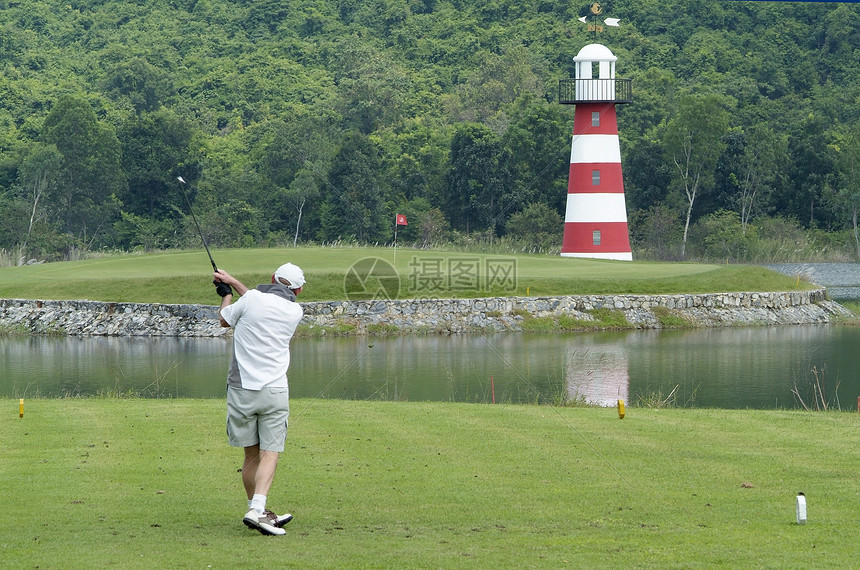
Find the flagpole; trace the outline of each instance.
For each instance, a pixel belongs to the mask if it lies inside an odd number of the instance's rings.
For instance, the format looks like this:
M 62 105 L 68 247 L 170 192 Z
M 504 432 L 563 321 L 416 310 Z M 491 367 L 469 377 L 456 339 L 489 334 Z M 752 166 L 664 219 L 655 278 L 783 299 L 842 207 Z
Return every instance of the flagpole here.
M 397 231 L 398 227 L 397 220 L 397 214 L 395 214 L 395 221 L 394 242 L 394 260 L 393 264 L 396 272 L 396 258 L 397 238 Z

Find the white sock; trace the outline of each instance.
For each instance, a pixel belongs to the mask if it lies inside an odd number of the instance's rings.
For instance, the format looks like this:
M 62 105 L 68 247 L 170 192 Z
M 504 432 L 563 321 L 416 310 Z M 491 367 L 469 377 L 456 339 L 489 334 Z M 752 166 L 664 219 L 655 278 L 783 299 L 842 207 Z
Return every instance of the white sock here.
M 254 494 L 252 499 L 250 502 L 249 508 L 256 510 L 257 512 L 261 514 L 265 511 L 267 496 L 260 494 Z

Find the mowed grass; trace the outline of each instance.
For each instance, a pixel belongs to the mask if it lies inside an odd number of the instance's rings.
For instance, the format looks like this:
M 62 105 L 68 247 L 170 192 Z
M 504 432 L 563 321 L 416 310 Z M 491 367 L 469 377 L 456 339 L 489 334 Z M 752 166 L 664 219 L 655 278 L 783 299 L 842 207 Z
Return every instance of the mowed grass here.
M 378 258 L 395 266 L 400 282 L 398 297 L 428 297 L 544 296 L 575 294 L 658 294 L 745 291 L 785 291 L 810 288 L 811 284 L 756 266 L 718 265 L 683 263 L 624 262 L 532 255 L 490 255 L 402 249 L 382 248 L 357 247 L 353 248 L 299 248 L 217 250 L 212 252 L 218 266 L 252 286 L 267 281 L 275 268 L 288 261 L 299 264 L 305 272 L 308 282 L 302 296 L 303 301 L 341 300 L 346 298 L 345 279 L 354 263 L 367 258 Z M 120 255 L 80 261 L 0 268 L 0 298 L 53 299 L 57 300 L 80 299 L 121 302 L 217 304 L 218 299 L 211 284 L 211 267 L 204 250 L 137 255 Z M 488 280 L 488 264 L 511 269 L 510 279 Z
M 226 445 L 223 400 L 54 399 L 25 401 L 25 417 L 18 419 L 18 400 L 0 400 L 1 481 L 0 558 L 8 568 L 231 568 L 256 566 L 310 568 L 625 568 L 693 568 L 702 567 L 817 568 L 850 566 L 855 555 L 860 501 L 860 413 L 787 411 L 660 410 L 628 408 L 625 420 L 606 408 L 315 400 L 293 400 L 290 434 L 268 505 L 295 514 L 285 537 L 264 537 L 241 524 L 245 505 L 238 468 L 241 452 Z M 795 524 L 795 495 L 802 490 L 808 498 L 808 524 Z

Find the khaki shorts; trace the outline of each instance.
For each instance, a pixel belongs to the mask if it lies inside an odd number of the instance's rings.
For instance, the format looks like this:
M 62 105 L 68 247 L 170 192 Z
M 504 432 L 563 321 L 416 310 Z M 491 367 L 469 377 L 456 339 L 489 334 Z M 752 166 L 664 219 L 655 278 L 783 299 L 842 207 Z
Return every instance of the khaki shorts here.
M 247 447 L 259 444 L 261 450 L 279 452 L 283 451 L 287 433 L 289 409 L 289 395 L 288 388 L 267 388 L 257 391 L 228 386 L 227 393 L 227 434 L 230 445 L 236 447 Z

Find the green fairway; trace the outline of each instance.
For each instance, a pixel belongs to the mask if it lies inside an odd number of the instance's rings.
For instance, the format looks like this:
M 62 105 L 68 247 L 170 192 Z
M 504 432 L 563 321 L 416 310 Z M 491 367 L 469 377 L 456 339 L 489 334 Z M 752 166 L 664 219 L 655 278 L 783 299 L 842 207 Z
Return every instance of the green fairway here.
M 520 568 L 678 568 L 723 566 L 737 568 L 814 568 L 850 566 L 856 550 L 860 414 L 840 412 L 742 411 L 628 408 L 625 420 L 606 408 L 309 400 L 293 400 L 289 439 L 268 505 L 295 514 L 285 537 L 264 537 L 241 524 L 245 506 L 239 472 L 241 451 L 227 447 L 222 400 L 57 399 L 25 401 L 25 417 L 18 418 L 18 400 L 1 400 L 0 441 L 3 450 L 0 537 L 0 558 L 8 568 L 230 568 L 257 565 L 309 568 Z M 808 497 L 808 524 L 796 525 L 794 507 L 798 490 Z
M 344 280 L 352 265 L 365 258 L 378 258 L 395 266 L 401 284 L 399 296 L 474 297 L 507 295 L 530 296 L 627 293 L 653 294 L 791 290 L 808 288 L 810 284 L 755 266 L 743 266 L 675 263 L 623 262 L 530 255 L 493 255 L 401 249 L 396 252 L 390 248 L 307 248 L 217 250 L 212 253 L 218 266 L 252 285 L 265 281 L 277 266 L 290 260 L 303 268 L 309 280 L 301 299 L 308 301 L 346 299 Z M 79 299 L 125 302 L 195 303 L 216 304 L 217 298 L 211 285 L 211 266 L 203 250 L 140 255 L 122 255 L 79 261 L 0 268 L 0 298 Z M 436 288 L 431 291 L 410 290 L 410 283 L 417 283 L 432 269 L 434 277 L 456 279 L 458 268 L 473 269 L 484 277 L 492 263 L 511 269 L 511 278 L 504 286 L 489 286 L 479 279 L 472 285 Z

